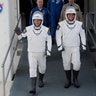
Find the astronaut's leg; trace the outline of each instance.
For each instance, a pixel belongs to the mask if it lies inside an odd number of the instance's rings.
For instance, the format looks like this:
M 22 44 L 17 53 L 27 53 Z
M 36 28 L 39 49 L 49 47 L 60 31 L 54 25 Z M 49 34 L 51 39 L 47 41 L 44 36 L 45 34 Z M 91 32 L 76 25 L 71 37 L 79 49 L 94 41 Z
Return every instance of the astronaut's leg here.
M 72 59 L 73 69 L 73 83 L 76 88 L 79 88 L 80 86 L 79 82 L 78 81 L 78 77 L 81 64 L 80 59 L 80 55 L 79 48 L 75 48 L 77 49 L 73 49 Z
M 32 87 L 31 91 L 28 92 L 31 93 L 33 95 L 37 94 L 36 93 L 36 86 L 37 72 L 37 63 L 36 58 L 35 58 L 33 53 L 28 53 L 29 66 L 29 70 L 31 83 L 31 87 Z
M 36 77 L 32 77 L 31 80 L 31 85 L 32 89 L 28 92 L 34 95 L 36 94 L 36 80 L 37 78 Z
M 73 70 L 73 83 L 76 88 L 79 88 L 80 86 L 79 82 L 78 81 L 78 77 L 79 71 L 77 71 Z
M 64 49 L 67 51 L 62 52 L 63 66 L 64 66 L 65 74 L 67 79 L 65 85 L 64 86 L 65 88 L 69 88 L 71 85 L 71 61 L 70 63 L 71 59 L 71 54 L 70 49 Z
M 43 83 L 44 74 L 43 74 L 39 72 L 39 85 L 38 83 L 39 87 L 44 87 L 44 81 Z
M 67 80 L 64 86 L 65 88 L 69 88 L 71 85 L 71 70 L 69 70 L 65 71 L 65 72 L 67 79 Z
M 40 88 L 44 87 L 44 81 L 43 81 L 46 69 L 46 55 L 45 57 L 44 53 L 41 53 L 38 59 L 39 66 L 38 64 L 39 70 L 39 80 L 38 85 Z

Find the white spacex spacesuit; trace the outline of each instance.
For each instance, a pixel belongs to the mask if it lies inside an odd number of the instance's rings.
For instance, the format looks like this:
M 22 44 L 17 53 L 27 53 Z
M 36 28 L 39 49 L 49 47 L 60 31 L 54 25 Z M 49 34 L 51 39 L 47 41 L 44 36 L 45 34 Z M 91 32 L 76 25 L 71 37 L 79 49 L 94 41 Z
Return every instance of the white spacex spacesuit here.
M 36 94 L 36 86 L 37 72 L 37 68 L 39 72 L 39 87 L 44 87 L 44 84 L 43 79 L 46 69 L 46 55 L 49 56 L 51 55 L 51 51 L 52 43 L 51 36 L 49 30 L 50 29 L 42 25 L 43 21 L 43 14 L 39 11 L 35 11 L 32 17 L 32 19 L 33 25 L 26 27 L 24 31 L 23 32 L 22 34 L 19 28 L 16 28 L 15 30 L 17 34 L 18 36 L 19 34 L 19 39 L 21 39 L 23 37 L 27 37 L 28 43 L 28 49 L 27 47 L 28 53 L 29 69 L 30 76 L 31 80 L 32 90 L 31 89 L 30 93 L 35 94 Z
M 65 18 L 66 16 L 66 20 L 59 22 L 56 33 L 56 40 L 58 48 L 58 51 L 62 51 L 62 56 L 64 69 L 66 72 L 67 74 L 69 70 L 70 71 L 69 73 L 70 75 L 71 70 L 70 72 L 71 69 L 71 62 L 73 65 L 73 70 L 78 71 L 80 70 L 80 64 L 81 66 L 80 57 L 80 40 L 82 43 L 81 42 L 82 46 L 82 47 L 85 51 L 86 47 L 85 49 L 86 41 L 85 34 L 84 30 L 82 26 L 82 22 L 76 20 L 76 12 L 74 8 L 73 7 L 69 7 L 66 9 Z M 74 20 L 70 21 L 67 16 L 69 15 L 67 14 L 73 14 L 75 15 Z M 71 81 L 69 79 L 70 84 L 69 85 L 71 85 Z M 67 86 L 67 87 L 68 88 L 70 86 Z M 67 76 L 68 78 L 68 75 Z M 70 78 L 71 80 L 71 77 Z
M 33 23 L 33 25 L 26 27 L 26 29 L 24 31 L 21 35 L 23 37 L 27 37 L 28 43 L 28 47 L 27 51 L 28 49 L 28 55 L 29 65 L 30 71 L 29 69 L 30 73 L 30 77 L 37 77 L 37 65 L 39 69 L 40 74 L 41 73 L 44 74 L 46 70 L 46 55 L 45 55 L 47 51 L 47 55 L 50 55 L 52 45 L 51 42 L 52 44 L 51 37 L 49 32 L 49 28 L 46 27 L 41 24 L 39 27 L 36 27 Z M 36 19 L 40 19 L 42 20 L 43 23 L 43 18 L 41 17 L 39 18 L 38 15 L 39 14 L 33 14 L 33 16 L 32 20 Z M 46 48 L 47 45 L 47 50 Z M 37 17 L 35 16 L 37 15 Z

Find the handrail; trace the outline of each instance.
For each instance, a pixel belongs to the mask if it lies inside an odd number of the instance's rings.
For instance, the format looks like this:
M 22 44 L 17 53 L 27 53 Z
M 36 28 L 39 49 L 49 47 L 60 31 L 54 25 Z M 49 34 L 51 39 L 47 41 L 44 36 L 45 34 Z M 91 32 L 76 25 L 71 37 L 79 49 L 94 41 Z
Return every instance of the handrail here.
M 89 29 L 86 30 L 88 31 L 91 38 L 96 49 L 96 43 Z M 88 27 L 87 26 L 87 28 L 88 28 Z
M 17 40 L 16 46 L 13 53 L 11 61 L 8 72 L 7 72 L 5 80 L 5 84 L 7 81 L 7 79 L 11 68 L 12 64 L 15 54 L 18 44 L 18 42 Z
M 96 33 L 95 27 L 90 17 L 88 16 L 90 22 L 93 28 L 95 33 Z
M 3 92 L 3 96 L 6 96 L 5 87 L 6 83 L 10 70 L 14 56 L 15 55 L 16 49 L 14 50 L 11 63 L 7 73 L 6 78 L 5 77 L 5 64 L 10 50 L 15 36 L 15 31 L 13 35 L 14 36 L 12 36 L 10 44 L 6 53 L 5 57 L 1 66 L 2 70 L 2 82 Z M 19 19 L 18 19 L 16 27 L 18 27 L 21 17 L 21 15 L 20 15 Z M 18 41 L 17 40 L 16 47 L 17 48 Z
M 95 33 L 96 35 L 96 29 L 93 22 L 92 21 L 91 17 L 89 16 L 91 15 L 95 15 L 96 13 L 96 12 L 90 12 L 86 14 L 86 35 L 87 37 L 88 32 L 90 36 L 93 44 L 94 44 L 95 49 L 96 47 L 96 42 L 93 36 L 92 35 L 92 34 L 89 28 L 88 24 L 91 24 L 91 26 L 93 30 Z

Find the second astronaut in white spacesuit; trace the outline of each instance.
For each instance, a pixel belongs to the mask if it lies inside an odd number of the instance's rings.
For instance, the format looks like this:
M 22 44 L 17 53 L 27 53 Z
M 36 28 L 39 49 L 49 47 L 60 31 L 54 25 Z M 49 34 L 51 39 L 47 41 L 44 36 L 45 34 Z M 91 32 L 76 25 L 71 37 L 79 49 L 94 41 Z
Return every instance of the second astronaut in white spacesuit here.
M 22 32 L 24 33 L 20 33 L 17 28 L 15 31 L 16 31 L 16 32 L 19 36 L 19 38 L 26 37 L 27 37 L 28 43 L 28 50 L 27 48 L 28 53 L 29 69 L 30 76 L 32 85 L 32 91 L 31 89 L 30 93 L 35 94 L 36 94 L 36 85 L 37 73 L 37 69 L 38 67 L 39 75 L 39 87 L 43 87 L 44 85 L 43 79 L 46 69 L 46 55 L 50 56 L 51 54 L 51 49 L 52 45 L 51 36 L 49 30 L 50 29 L 42 25 L 43 23 L 43 14 L 41 12 L 37 11 L 35 12 L 34 13 L 32 19 L 33 25 L 26 27 L 24 31 Z
M 56 33 L 56 40 L 58 48 L 58 51 L 62 51 L 63 66 L 64 68 L 67 80 L 67 82 L 66 82 L 64 87 L 67 88 L 69 88 L 71 85 L 72 84 L 71 79 L 71 67 L 73 67 L 73 83 L 76 88 L 79 88 L 80 86 L 78 80 L 78 76 L 80 69 L 81 64 L 80 59 L 80 40 L 82 45 L 83 50 L 86 50 L 86 43 L 85 32 L 82 25 L 82 22 L 76 20 L 76 12 L 74 8 L 75 7 L 71 7 L 71 6 L 67 8 L 65 14 L 66 20 L 59 22 Z M 70 65 L 72 64 L 73 66 Z

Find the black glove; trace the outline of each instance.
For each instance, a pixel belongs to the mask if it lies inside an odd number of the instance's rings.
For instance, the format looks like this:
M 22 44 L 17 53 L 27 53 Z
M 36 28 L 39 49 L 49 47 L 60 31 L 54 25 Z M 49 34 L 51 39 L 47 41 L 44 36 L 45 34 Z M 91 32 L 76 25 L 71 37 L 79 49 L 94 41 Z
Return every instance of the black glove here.
M 17 35 L 20 35 L 22 32 L 19 27 L 16 27 L 15 30 L 14 30 Z

